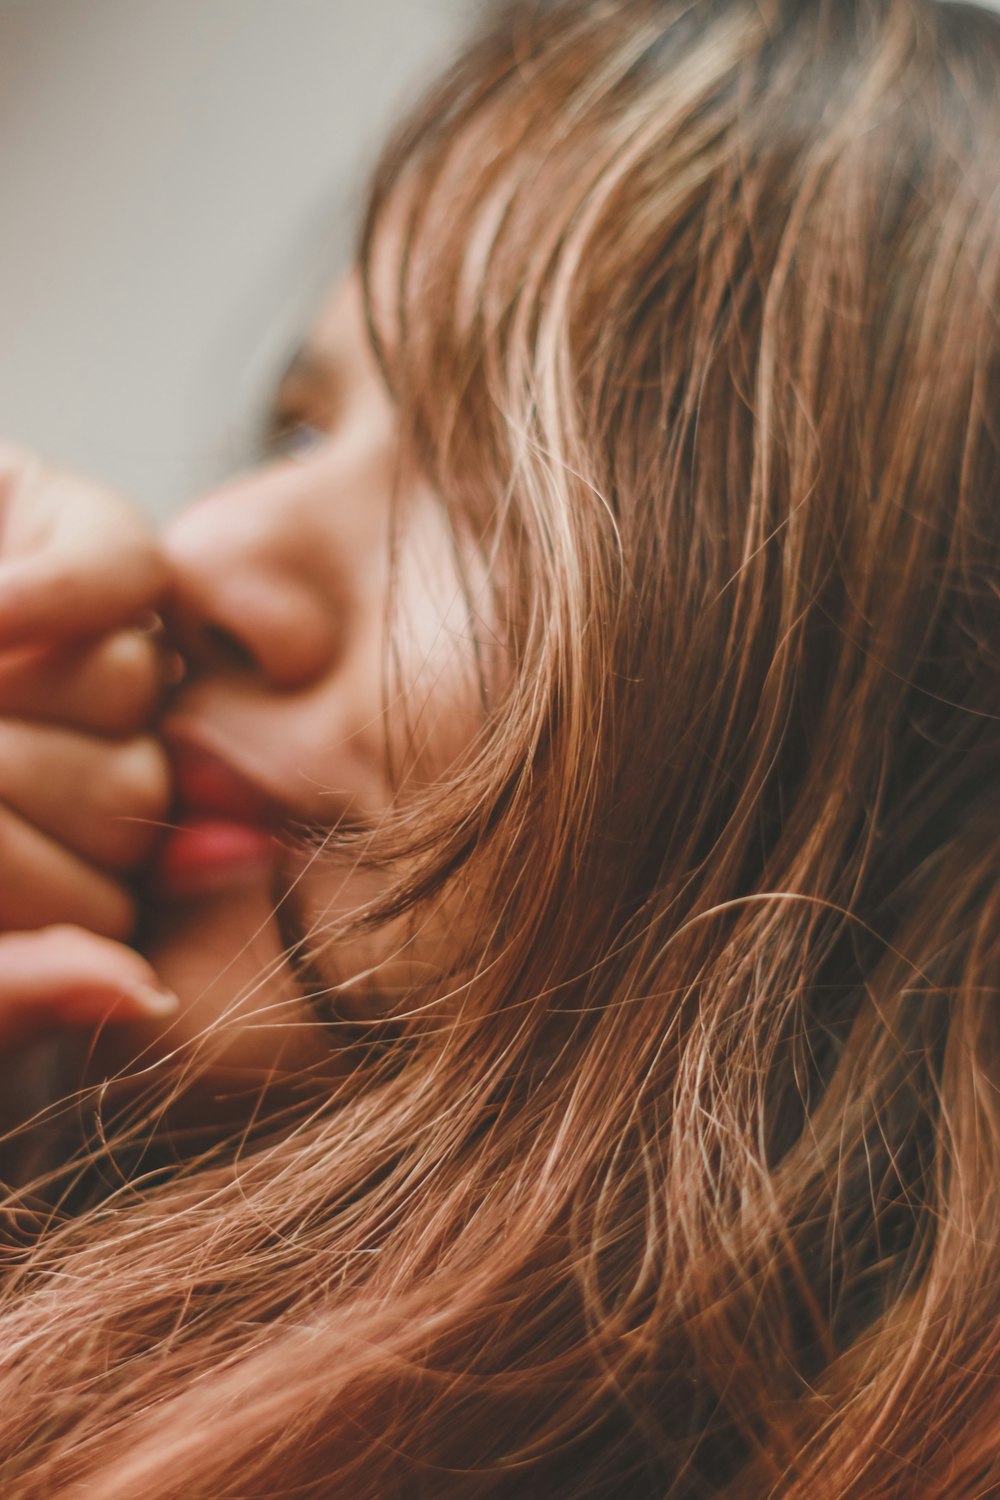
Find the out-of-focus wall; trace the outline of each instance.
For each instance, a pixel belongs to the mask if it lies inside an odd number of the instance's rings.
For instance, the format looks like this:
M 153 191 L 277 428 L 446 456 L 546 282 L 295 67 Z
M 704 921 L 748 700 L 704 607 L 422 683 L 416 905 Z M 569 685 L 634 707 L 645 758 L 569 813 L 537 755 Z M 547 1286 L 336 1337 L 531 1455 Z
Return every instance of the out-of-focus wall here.
M 121 486 L 161 516 L 249 457 L 251 427 L 267 388 L 321 292 L 350 258 L 361 192 L 377 143 L 398 110 L 452 53 L 473 8 L 469 0 L 0 0 L 0 433 Z

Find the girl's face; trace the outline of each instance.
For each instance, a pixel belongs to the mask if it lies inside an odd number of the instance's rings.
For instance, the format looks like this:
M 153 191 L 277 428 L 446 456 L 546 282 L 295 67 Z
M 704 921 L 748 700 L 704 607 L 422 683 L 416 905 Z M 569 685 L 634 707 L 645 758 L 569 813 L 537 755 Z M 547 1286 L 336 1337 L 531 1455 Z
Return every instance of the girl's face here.
M 372 828 L 390 803 L 447 768 L 475 731 L 481 698 L 471 616 L 485 603 L 485 578 L 466 556 L 460 568 L 443 508 L 421 480 L 402 466 L 393 410 L 366 339 L 357 277 L 337 291 L 277 391 L 275 457 L 198 501 L 176 519 L 164 538 L 175 581 L 171 624 L 190 667 L 163 725 L 177 775 L 173 824 L 152 874 L 147 952 L 184 1007 L 166 1039 L 168 1046 L 211 1031 L 222 1017 L 214 1079 L 228 1070 L 235 1081 L 302 1065 L 330 1052 L 331 1039 L 284 956 L 283 914 L 297 932 L 316 931 L 376 896 L 380 877 L 336 855 L 312 854 L 292 833 L 307 826 Z M 367 970 L 403 985 L 407 961 L 388 931 L 361 947 L 348 941 L 334 952 L 334 973 L 344 984 L 345 1008 L 363 1004 Z

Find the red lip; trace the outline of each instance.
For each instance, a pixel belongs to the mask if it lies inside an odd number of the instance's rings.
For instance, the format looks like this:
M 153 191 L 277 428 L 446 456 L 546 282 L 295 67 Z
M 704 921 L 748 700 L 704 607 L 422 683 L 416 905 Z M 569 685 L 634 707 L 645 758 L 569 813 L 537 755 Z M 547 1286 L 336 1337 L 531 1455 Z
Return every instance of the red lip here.
M 169 745 L 175 778 L 175 797 L 181 821 L 188 821 L 189 816 L 208 816 L 225 821 L 258 826 L 274 827 L 278 820 L 279 810 L 277 804 L 255 784 L 219 757 L 204 749 L 183 743 Z
M 195 742 L 166 733 L 175 779 L 175 802 L 169 831 L 149 872 L 154 894 L 180 900 L 259 881 L 272 871 L 279 848 L 275 835 L 283 817 L 280 803 L 223 758 Z

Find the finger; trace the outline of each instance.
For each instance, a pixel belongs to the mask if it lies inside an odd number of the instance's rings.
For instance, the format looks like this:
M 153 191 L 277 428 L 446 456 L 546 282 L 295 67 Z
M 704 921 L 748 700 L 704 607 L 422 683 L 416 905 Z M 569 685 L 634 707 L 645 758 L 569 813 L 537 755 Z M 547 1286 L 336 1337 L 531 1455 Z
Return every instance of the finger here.
M 110 632 L 136 616 L 144 606 L 158 602 L 162 589 L 162 570 L 147 548 L 137 544 L 116 549 L 116 555 L 106 557 L 64 549 L 19 562 L 0 562 L 0 647 L 44 639 L 64 639 L 82 634 L 95 635 Z
M 177 653 L 164 647 L 149 630 L 131 629 L 82 643 L 36 649 L 21 649 L 0 653 L 0 714 L 71 726 L 113 736 L 134 734 L 150 722 L 166 685 L 178 680 L 182 669 Z
M 160 601 L 166 586 L 166 564 L 145 519 L 124 498 L 82 477 L 43 465 L 31 456 L 0 448 L 0 476 L 3 480 L 4 546 L 0 564 L 0 646 L 82 634 L 99 635 L 120 627 Z
M 170 798 L 170 777 L 166 754 L 159 741 L 150 736 L 111 742 L 60 727 L 0 719 L 0 800 L 33 826 L 86 860 L 124 871 L 141 861 L 162 829 Z
M 76 927 L 57 925 L 30 932 L 12 932 L 0 936 L 0 1046 L 18 1044 L 43 1036 L 54 1027 L 99 1025 L 107 1021 L 133 1021 L 139 1019 L 169 1019 L 178 1009 L 177 997 L 163 988 L 151 966 L 132 949 Z
M 94 868 L 12 811 L 0 804 L 0 932 L 35 929 L 57 923 L 77 925 L 109 938 L 126 939 L 134 926 L 134 903 L 126 890 L 109 875 Z

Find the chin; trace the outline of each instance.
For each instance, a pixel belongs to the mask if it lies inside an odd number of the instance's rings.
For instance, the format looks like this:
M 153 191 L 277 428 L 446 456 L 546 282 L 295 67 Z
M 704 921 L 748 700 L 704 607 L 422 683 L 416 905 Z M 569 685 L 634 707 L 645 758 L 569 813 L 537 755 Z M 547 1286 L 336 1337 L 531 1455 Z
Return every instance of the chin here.
M 324 1081 L 341 1072 L 327 1032 L 300 994 L 294 972 L 288 963 L 272 893 L 272 872 L 253 869 L 240 881 L 181 900 L 156 899 L 148 913 L 141 947 L 162 980 L 181 1000 L 180 1014 L 165 1026 L 146 1023 L 103 1034 L 89 1056 L 86 1081 L 115 1080 L 114 1089 L 130 1098 L 145 1080 L 172 1095 L 171 1120 L 184 1125 L 238 1122 L 258 1110 L 264 1095 L 277 1106 L 293 1091 L 301 1097 L 305 1080 Z

